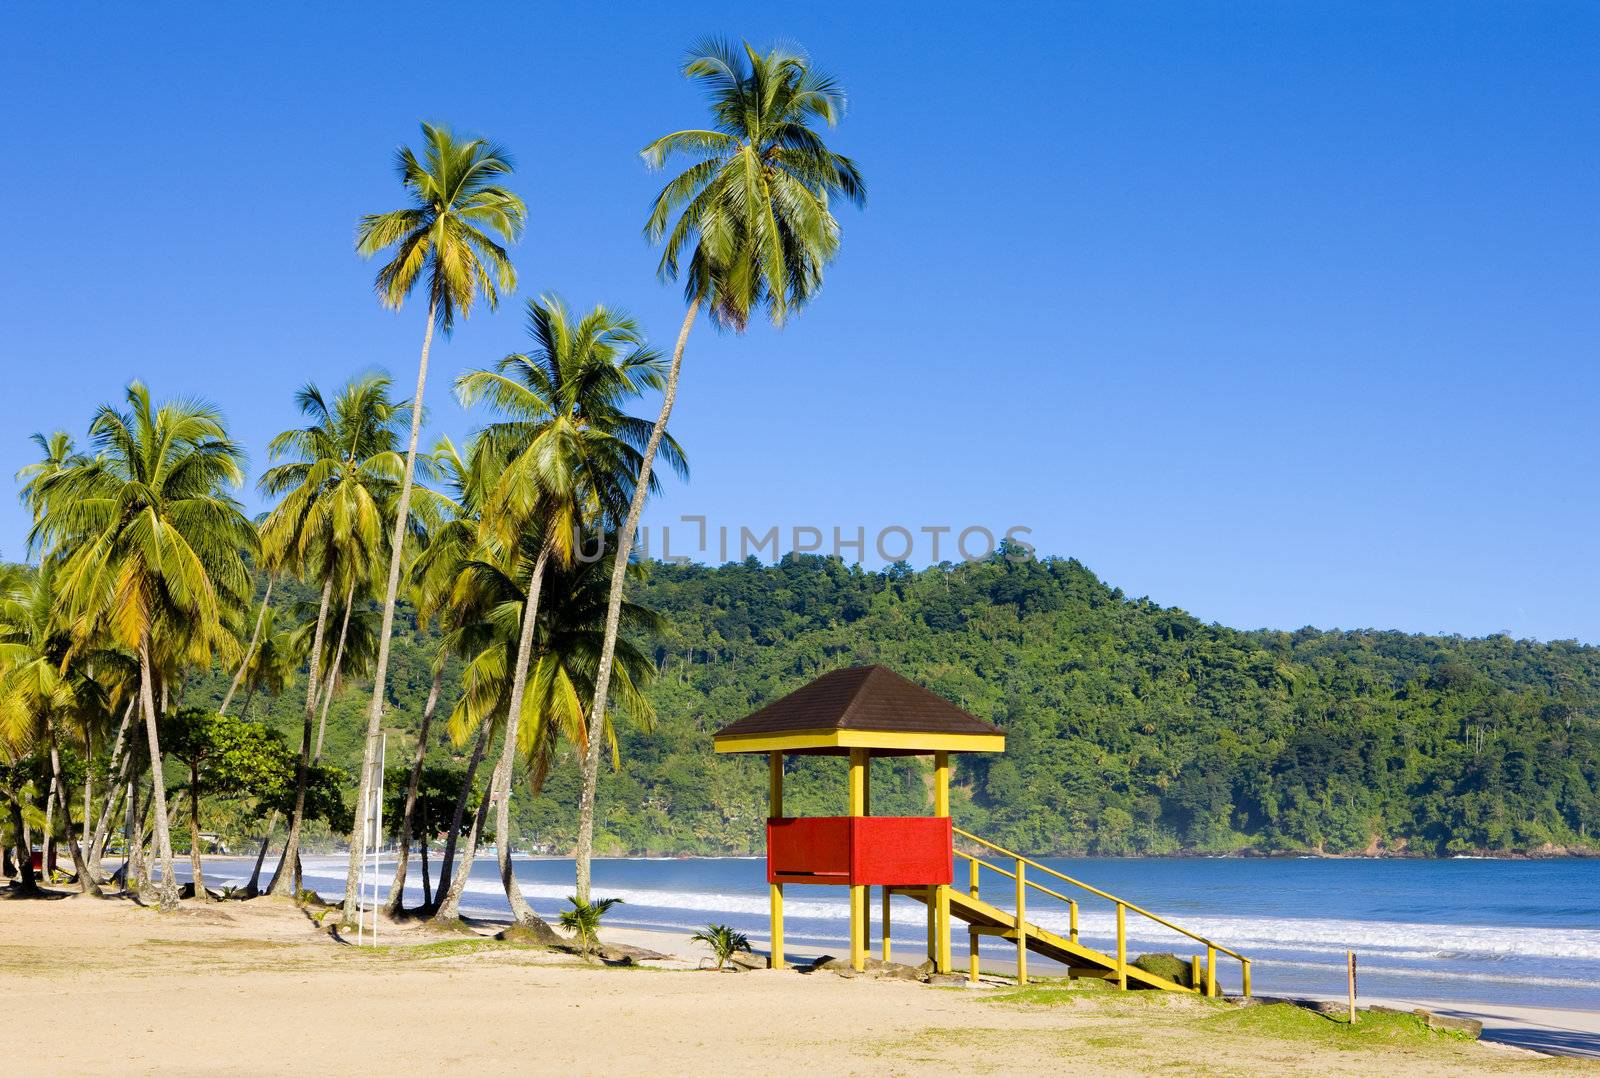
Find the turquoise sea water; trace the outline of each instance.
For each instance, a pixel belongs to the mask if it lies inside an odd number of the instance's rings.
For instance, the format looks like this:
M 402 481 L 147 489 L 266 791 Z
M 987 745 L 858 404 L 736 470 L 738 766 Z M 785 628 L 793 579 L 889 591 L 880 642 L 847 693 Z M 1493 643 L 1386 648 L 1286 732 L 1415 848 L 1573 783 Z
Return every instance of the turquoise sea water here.
M 1049 866 L 1143 906 L 1252 957 L 1256 992 L 1343 994 L 1345 951 L 1356 951 L 1363 995 L 1600 1009 L 1600 860 L 1079 859 L 1048 859 Z M 615 859 L 595 861 L 595 894 L 624 898 L 609 923 L 687 933 L 709 921 L 724 922 L 765 939 L 769 906 L 762 858 Z M 848 914 L 844 888 L 789 886 L 785 934 L 793 949 L 844 949 Z M 516 858 L 516 872 L 530 903 L 552 921 L 573 888 L 571 860 Z M 508 912 L 492 857 L 475 863 L 463 909 L 488 916 Z M 1160 927 L 1130 915 L 1130 950 L 1192 953 L 1192 943 Z M 1081 928 L 1084 941 L 1111 952 L 1115 916 L 1109 904 L 1089 897 L 1082 903 Z M 345 858 L 309 857 L 306 883 L 328 898 L 342 893 Z M 913 946 L 923 937 L 924 908 L 909 900 L 895 899 L 895 940 Z M 1064 931 L 1065 905 L 1030 898 L 1030 919 Z M 985 872 L 983 896 L 1009 906 L 1012 882 Z M 1237 990 L 1238 965 L 1225 962 L 1219 966 L 1226 989 Z M 1006 944 L 990 940 L 984 954 L 997 963 L 1006 957 Z M 966 940 L 957 922 L 957 962 L 964 962 Z M 872 904 L 875 940 L 880 903 L 875 890 Z M 1048 965 L 1031 955 L 1035 972 L 1050 973 Z M 393 871 L 387 860 L 381 876 L 385 889 Z

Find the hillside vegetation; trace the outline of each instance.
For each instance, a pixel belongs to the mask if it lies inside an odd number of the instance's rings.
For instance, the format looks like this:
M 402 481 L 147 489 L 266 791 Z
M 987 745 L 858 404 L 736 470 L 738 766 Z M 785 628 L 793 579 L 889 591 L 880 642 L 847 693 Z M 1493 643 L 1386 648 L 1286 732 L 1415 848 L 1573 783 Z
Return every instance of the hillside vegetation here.
M 750 561 L 717 567 L 654 564 L 636 598 L 666 615 L 671 627 L 654 644 L 661 673 L 650 694 L 657 712 L 651 733 L 625 726 L 621 774 L 604 773 L 600 849 L 614 853 L 749 852 L 761 849 L 765 811 L 764 760 L 712 755 L 709 732 L 833 667 L 883 662 L 1007 731 L 1005 755 L 957 757 L 956 821 L 1009 846 L 1038 853 L 1123 855 L 1192 852 L 1456 853 L 1593 851 L 1600 805 L 1600 649 L 1571 643 L 1426 636 L 1394 632 L 1242 631 L 1216 626 L 1107 586 L 1076 560 L 991 561 L 872 572 L 820 557 L 792 556 L 773 566 Z M 535 797 L 518 781 L 515 843 L 567 849 L 575 830 L 577 767 L 568 758 Z M 428 686 L 433 637 L 418 637 L 408 611 L 402 618 L 390 680 L 392 726 L 414 729 Z M 843 812 L 845 771 L 838 760 L 792 760 L 787 806 L 796 815 Z M 874 765 L 875 812 L 923 812 L 928 805 L 926 763 L 881 760 Z M 359 759 L 361 692 L 349 689 L 334 704 L 329 757 L 353 766 Z M 287 733 L 298 721 L 298 694 L 288 690 L 270 712 Z M 390 764 L 400 763 L 404 737 L 391 741 Z M 221 691 L 216 675 L 189 692 Z

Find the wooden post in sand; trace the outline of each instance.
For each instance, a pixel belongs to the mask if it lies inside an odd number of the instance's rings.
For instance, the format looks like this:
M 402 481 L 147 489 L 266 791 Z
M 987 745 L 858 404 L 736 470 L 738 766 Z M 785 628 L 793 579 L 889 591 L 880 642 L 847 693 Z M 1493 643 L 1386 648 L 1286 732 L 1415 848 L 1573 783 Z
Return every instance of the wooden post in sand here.
M 1347 951 L 1348 999 L 1348 1021 L 1353 1025 L 1357 1022 L 1356 1009 L 1356 994 L 1357 990 L 1356 973 L 1357 964 L 1355 955 L 1353 951 Z

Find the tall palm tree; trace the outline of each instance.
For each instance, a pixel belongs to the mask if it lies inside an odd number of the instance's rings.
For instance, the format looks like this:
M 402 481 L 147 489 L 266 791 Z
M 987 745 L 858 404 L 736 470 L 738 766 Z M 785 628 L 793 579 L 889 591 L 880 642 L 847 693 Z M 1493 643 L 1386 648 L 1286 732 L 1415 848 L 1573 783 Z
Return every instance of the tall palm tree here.
M 546 565 L 564 566 L 571 561 L 577 534 L 586 524 L 601 532 L 623 516 L 641 463 L 639 448 L 649 437 L 650 423 L 623 410 L 644 388 L 662 388 L 662 357 L 648 348 L 637 324 L 627 316 L 599 305 L 577 320 L 558 296 L 548 295 L 528 302 L 528 328 L 535 350 L 505 356 L 494 370 L 474 370 L 459 377 L 456 391 L 464 406 L 487 401 L 507 417 L 485 428 L 480 436 L 488 451 L 506 460 L 485 511 L 482 541 L 495 550 L 514 550 L 526 541 L 534 553 L 505 706 L 509 715 L 521 717 Z M 501 753 L 493 774 L 490 797 L 496 807 L 497 851 L 502 880 L 516 920 L 527 923 L 535 918 L 514 880 L 509 839 L 509 806 L 520 721 L 506 722 Z M 668 437 L 663 455 L 682 473 L 686 468 L 680 448 Z
M 13 743 L 28 742 L 42 746 L 49 760 L 53 804 L 61 813 L 81 892 L 98 896 L 98 870 L 87 863 L 86 853 L 73 838 L 71 816 L 59 751 L 63 728 L 76 719 L 85 721 L 94 710 L 98 687 L 85 675 L 86 657 L 75 649 L 70 635 L 57 618 L 55 579 L 57 563 L 47 561 L 40 571 L 19 579 L 0 595 L 0 736 Z M 82 833 L 86 835 L 89 823 L 85 816 Z
M 227 435 L 218 411 L 204 403 L 179 400 L 155 406 L 144 384 L 134 381 L 126 391 L 126 411 L 104 404 L 89 428 L 95 455 L 66 467 L 42 482 L 45 511 L 30 533 L 30 544 L 62 560 L 58 577 L 58 607 L 81 644 L 100 634 L 133 651 L 139 660 L 139 698 L 147 732 L 156 835 L 164 872 L 158 895 L 163 907 L 174 905 L 177 896 L 156 716 L 157 680 L 177 664 L 206 664 L 217 654 L 234 659 L 240 648 L 231 626 L 250 601 L 250 577 L 243 554 L 256 550 L 257 533 L 226 489 L 243 483 L 242 451 Z
M 297 392 L 297 404 L 310 423 L 277 435 L 268 446 L 273 459 L 281 461 L 262 476 L 260 489 L 283 498 L 261 524 L 263 566 L 269 572 L 292 572 L 304 579 L 322 582 L 310 649 L 300 762 L 297 766 L 295 805 L 291 812 L 284 855 L 269 890 L 277 895 L 297 893 L 295 875 L 313 752 L 313 734 L 322 687 L 325 638 L 333 595 L 340 594 L 348 611 L 359 588 L 374 578 L 388 543 L 388 527 L 397 499 L 402 461 L 398 450 L 400 417 L 405 404 L 390 399 L 391 381 L 386 375 L 370 374 L 352 379 L 330 403 L 313 383 Z
M 379 271 L 374 285 L 383 306 L 399 309 L 421 278 L 427 278 L 428 310 L 412 409 L 408 445 L 395 516 L 357 806 L 367 804 L 383 707 L 394 613 L 399 589 L 427 375 L 428 357 L 436 325 L 448 335 L 458 313 L 466 318 L 480 296 L 491 308 L 497 306 L 500 292 L 515 289 L 516 274 L 504 246 L 521 236 L 527 209 L 500 181 L 513 170 L 505 150 L 483 140 L 459 140 L 445 127 L 424 123 L 422 157 L 403 146 L 397 153 L 398 175 L 411 200 L 406 208 L 362 217 L 358 227 L 357 251 L 365 258 L 393 248 L 393 256 Z M 363 815 L 358 809 L 351 836 L 343 919 L 352 924 L 357 913 Z
M 644 449 L 642 469 L 618 537 L 618 550 L 584 764 L 576 855 L 578 898 L 588 900 L 599 760 L 599 732 L 604 723 L 627 563 L 646 497 L 654 459 L 675 400 L 687 337 L 702 306 L 717 325 L 742 333 L 753 311 L 764 309 L 778 326 L 806 305 L 821 287 L 824 268 L 838 252 L 840 230 L 829 203 L 836 196 L 862 206 L 867 190 L 855 162 L 828 149 L 815 124 L 835 125 L 844 112 L 844 92 L 833 79 L 815 69 L 806 56 L 780 47 L 759 54 L 746 42 L 738 50 L 725 41 L 709 40 L 692 47 L 682 73 L 705 88 L 714 127 L 673 132 L 646 146 L 641 154 L 650 168 L 661 168 L 675 154 L 693 162 L 659 192 L 646 223 L 645 235 L 665 246 L 657 271 L 663 279 L 683 279 L 687 308 L 673 352 L 659 416 Z

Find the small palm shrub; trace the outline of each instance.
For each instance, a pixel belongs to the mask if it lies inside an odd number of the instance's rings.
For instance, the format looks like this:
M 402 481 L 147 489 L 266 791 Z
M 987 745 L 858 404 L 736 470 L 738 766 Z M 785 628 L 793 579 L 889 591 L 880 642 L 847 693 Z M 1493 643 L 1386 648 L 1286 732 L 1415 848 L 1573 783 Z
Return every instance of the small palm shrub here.
M 752 949 L 746 935 L 725 924 L 711 923 L 690 937 L 691 941 L 705 944 L 710 948 L 717 962 L 716 969 L 722 970 L 735 952 L 748 952 Z
M 568 901 L 573 908 L 560 912 L 559 920 L 562 927 L 571 932 L 583 955 L 587 959 L 592 956 L 599 943 L 599 931 L 603 917 L 614 906 L 623 902 L 620 898 L 609 898 L 587 903 L 576 896 L 571 896 Z

